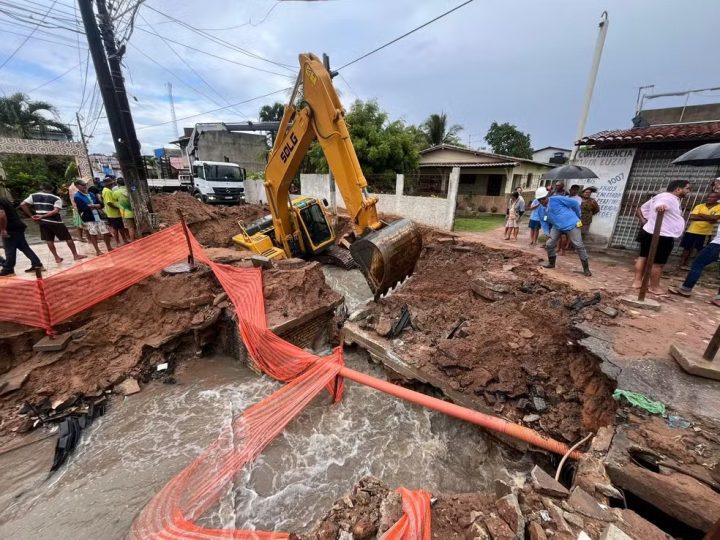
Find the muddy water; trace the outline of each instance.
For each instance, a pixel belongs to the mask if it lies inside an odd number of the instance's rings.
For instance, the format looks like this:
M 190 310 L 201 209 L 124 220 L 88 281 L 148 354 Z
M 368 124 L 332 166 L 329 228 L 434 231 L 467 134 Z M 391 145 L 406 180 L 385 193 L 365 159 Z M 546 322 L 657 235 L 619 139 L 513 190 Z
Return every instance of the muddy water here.
M 38 463 L 37 470 L 26 471 L 13 481 L 14 497 L 0 499 L 0 538 L 37 539 L 122 538 L 137 513 L 162 486 L 216 437 L 221 428 L 242 410 L 279 387 L 278 383 L 256 375 L 233 359 L 218 357 L 191 361 L 178 376 L 179 385 L 151 385 L 135 396 L 115 400 L 108 413 L 88 429 L 78 450 L 58 473 L 47 477 L 49 445 L 35 444 L 0 457 L 0 472 L 13 461 Z M 466 491 L 485 489 L 497 478 L 513 479 L 531 466 L 527 457 L 516 464 L 506 459 L 478 428 L 410 405 L 348 381 L 346 397 L 339 405 L 330 406 L 326 394 L 315 400 L 267 449 L 257 461 L 240 473 L 222 503 L 202 520 L 207 525 L 301 532 L 317 519 L 364 474 L 375 474 L 393 486 L 421 487 L 431 490 Z M 346 360 L 350 367 L 382 376 L 360 353 L 348 352 Z

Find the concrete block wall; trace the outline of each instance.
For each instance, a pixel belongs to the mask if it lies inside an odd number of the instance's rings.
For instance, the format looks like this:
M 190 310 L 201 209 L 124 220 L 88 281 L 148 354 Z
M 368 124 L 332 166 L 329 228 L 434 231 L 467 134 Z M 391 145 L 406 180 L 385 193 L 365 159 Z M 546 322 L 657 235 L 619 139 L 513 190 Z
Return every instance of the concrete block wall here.
M 437 197 L 407 196 L 403 194 L 404 186 L 404 175 L 396 175 L 396 194 L 374 194 L 378 199 L 378 210 L 382 213 L 404 217 L 421 224 L 449 231 L 453 230 L 460 172 L 460 168 L 453 168 L 449 181 L 447 198 Z M 329 174 L 301 174 L 301 194 L 307 196 L 330 201 L 330 185 Z M 337 204 L 339 208 L 345 208 L 342 198 L 338 192 Z
M 252 204 L 267 204 L 267 199 L 263 179 L 254 180 L 246 179 L 244 183 L 246 202 Z

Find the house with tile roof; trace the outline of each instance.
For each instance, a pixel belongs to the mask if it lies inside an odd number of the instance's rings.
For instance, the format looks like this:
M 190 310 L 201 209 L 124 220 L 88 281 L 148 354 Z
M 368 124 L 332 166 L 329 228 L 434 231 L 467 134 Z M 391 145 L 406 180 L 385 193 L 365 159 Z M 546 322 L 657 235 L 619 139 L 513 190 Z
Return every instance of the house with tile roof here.
M 539 185 L 541 175 L 555 166 L 537 161 L 451 145 L 441 144 L 422 150 L 419 166 L 421 177 L 436 177 L 441 182 L 446 181 L 452 169 L 457 166 L 460 170 L 457 203 L 458 215 L 465 215 L 490 211 L 495 208 L 497 212 L 504 212 L 509 194 L 519 186 L 525 190 L 534 191 Z M 411 179 L 407 175 L 406 184 Z
M 594 240 L 614 248 L 637 249 L 636 237 L 639 227 L 635 212 L 651 195 L 664 191 L 670 180 L 685 179 L 690 181 L 692 192 L 682 203 L 687 217 L 694 205 L 703 201 L 713 186 L 714 179 L 720 175 L 720 166 L 700 167 L 673 165 L 672 161 L 690 149 L 711 142 L 720 142 L 720 104 L 694 106 L 644 110 L 633 120 L 636 127 L 608 130 L 586 136 L 575 143 L 579 149 L 574 163 L 589 166 L 601 177 L 596 181 L 599 191 L 596 196 L 602 211 L 597 228 L 594 220 L 591 229 Z

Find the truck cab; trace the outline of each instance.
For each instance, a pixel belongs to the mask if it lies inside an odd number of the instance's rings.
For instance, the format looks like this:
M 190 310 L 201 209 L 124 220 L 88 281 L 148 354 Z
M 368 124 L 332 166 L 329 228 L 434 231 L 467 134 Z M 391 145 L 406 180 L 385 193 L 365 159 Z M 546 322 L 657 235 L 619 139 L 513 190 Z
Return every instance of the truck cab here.
M 244 183 L 246 176 L 246 171 L 237 164 L 228 162 L 200 161 L 194 161 L 191 168 L 192 182 L 191 192 L 193 196 L 205 203 L 214 204 L 237 204 L 245 201 Z

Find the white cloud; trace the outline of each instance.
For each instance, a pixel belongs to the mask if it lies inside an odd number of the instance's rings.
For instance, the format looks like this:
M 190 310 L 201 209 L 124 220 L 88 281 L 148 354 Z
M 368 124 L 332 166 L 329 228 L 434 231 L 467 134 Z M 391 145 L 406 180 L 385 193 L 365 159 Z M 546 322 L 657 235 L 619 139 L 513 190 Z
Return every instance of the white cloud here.
M 342 70 L 343 78 L 334 79 L 346 104 L 356 97 L 375 98 L 393 116 L 420 123 L 429 113 L 443 111 L 479 144 L 491 120 L 510 121 L 532 134 L 534 146 L 571 144 L 594 45 L 599 15 L 606 8 L 610 14 L 610 26 L 587 131 L 626 127 L 633 113 L 637 85 L 655 83 L 658 91 L 717 85 L 717 71 L 708 61 L 707 52 L 720 50 L 720 36 L 713 27 L 720 13 L 717 0 L 699 0 L 681 5 L 669 0 L 608 0 L 595 2 L 478 0 L 369 58 Z M 339 0 L 324 2 L 275 2 L 271 0 L 148 0 L 141 13 L 161 35 L 190 46 L 171 45 L 198 74 L 189 69 L 159 38 L 136 28 L 125 58 L 126 79 L 136 125 L 146 152 L 173 139 L 171 124 L 139 129 L 171 120 L 165 83 L 172 82 L 177 116 L 182 118 L 257 96 L 293 84 L 286 78 L 245 68 L 197 52 L 201 49 L 234 61 L 285 74 L 283 69 L 207 40 L 154 12 L 150 7 L 200 28 L 240 27 L 227 30 L 213 30 L 209 33 L 252 52 L 294 66 L 300 51 L 327 52 L 336 68 L 457 4 L 460 0 Z M 61 46 L 32 39 L 0 73 L 0 87 L 4 92 L 27 91 L 53 78 L 79 62 L 75 34 L 57 30 L 34 37 L 64 42 Z M 78 69 L 32 93 L 32 97 L 55 103 L 65 121 L 72 123 L 80 101 L 82 70 Z M 199 121 L 237 121 L 256 117 L 259 107 L 275 100 L 270 98 L 179 122 L 180 127 Z M 91 144 L 92 151 L 113 151 L 106 120 L 100 119 Z M 24 38 L 10 33 L 0 43 L 0 60 L 10 54 Z M 0 28 L 24 34 L 28 31 L 0 22 Z M 60 0 L 61 10 L 74 11 L 72 0 Z M 140 18 L 138 27 L 152 31 Z M 90 116 L 87 102 L 82 113 Z M 155 61 L 136 51 L 135 46 Z

